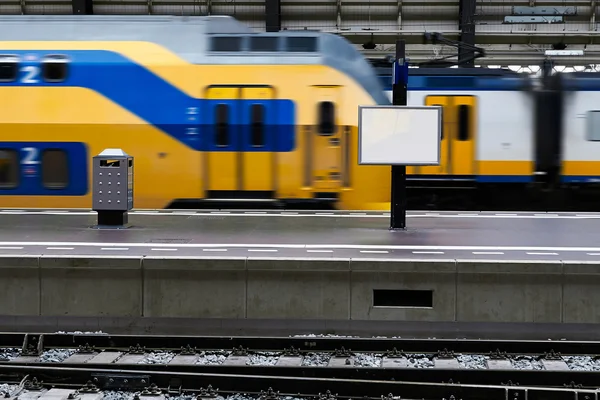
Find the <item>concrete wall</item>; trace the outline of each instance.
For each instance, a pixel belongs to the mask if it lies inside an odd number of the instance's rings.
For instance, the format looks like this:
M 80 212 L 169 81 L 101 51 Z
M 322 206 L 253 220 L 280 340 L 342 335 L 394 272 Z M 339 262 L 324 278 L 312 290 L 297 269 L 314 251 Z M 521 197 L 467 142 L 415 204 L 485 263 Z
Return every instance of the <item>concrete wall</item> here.
M 311 258 L 296 259 L 274 258 L 171 257 L 66 256 L 0 256 L 0 316 L 198 318 L 232 318 L 345 320 L 573 323 L 600 323 L 600 292 L 596 289 L 600 283 L 600 264 L 552 261 L 519 262 L 513 261 L 359 259 Z M 418 292 L 430 297 L 431 304 L 412 306 L 374 306 L 374 290 L 403 290 L 406 297 Z

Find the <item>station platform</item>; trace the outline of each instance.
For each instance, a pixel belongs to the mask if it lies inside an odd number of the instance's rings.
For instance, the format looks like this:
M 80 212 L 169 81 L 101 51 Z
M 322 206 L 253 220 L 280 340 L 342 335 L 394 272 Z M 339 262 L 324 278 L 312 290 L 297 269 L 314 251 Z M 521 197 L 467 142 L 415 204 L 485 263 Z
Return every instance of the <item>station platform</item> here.
M 600 214 L 542 213 L 509 213 L 409 212 L 407 216 L 407 231 L 389 232 L 389 213 L 373 212 L 194 211 L 161 211 L 143 210 L 130 212 L 130 228 L 121 230 L 104 230 L 92 229 L 96 222 L 96 213 L 84 210 L 0 210 L 0 254 L 89 255 L 116 254 L 142 256 L 165 254 L 185 256 L 198 256 L 203 255 L 243 257 L 257 255 L 267 255 L 273 257 L 328 257 L 412 259 L 431 258 L 435 259 L 538 260 L 563 260 L 600 261 Z
M 595 304 L 600 304 L 600 213 L 408 212 L 406 231 L 389 232 L 389 213 L 365 212 L 136 210 L 129 214 L 129 229 L 96 229 L 97 214 L 86 210 L 0 210 L 0 330 L 18 323 L 14 318 L 92 318 L 96 328 L 102 329 L 104 321 L 123 321 L 124 326 L 133 326 L 141 320 L 210 320 L 214 327 L 215 321 L 256 320 L 369 321 L 578 324 L 600 322 Z

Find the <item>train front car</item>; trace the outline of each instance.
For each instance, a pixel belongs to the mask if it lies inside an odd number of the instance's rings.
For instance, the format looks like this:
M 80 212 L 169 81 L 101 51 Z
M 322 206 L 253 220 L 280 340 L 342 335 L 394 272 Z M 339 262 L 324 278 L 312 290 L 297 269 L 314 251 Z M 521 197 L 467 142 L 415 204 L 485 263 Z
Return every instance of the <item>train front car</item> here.
M 91 203 L 91 158 L 107 148 L 120 148 L 135 158 L 135 205 L 139 208 L 161 208 L 210 200 L 250 200 L 331 202 L 343 209 L 376 209 L 389 207 L 389 168 L 357 166 L 357 105 L 390 104 L 371 66 L 350 43 L 335 35 L 308 32 L 255 33 L 231 17 L 201 17 L 18 16 L 1 19 L 0 28 L 0 97 L 2 101 L 0 124 L 3 134 L 0 144 L 0 207 L 89 207 Z

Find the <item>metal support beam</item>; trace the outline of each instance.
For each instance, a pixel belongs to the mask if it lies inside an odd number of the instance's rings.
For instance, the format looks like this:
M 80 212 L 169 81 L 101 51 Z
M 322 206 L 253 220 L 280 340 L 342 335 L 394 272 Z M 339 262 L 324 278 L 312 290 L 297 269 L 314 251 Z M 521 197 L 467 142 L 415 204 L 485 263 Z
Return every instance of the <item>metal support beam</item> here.
M 402 165 L 392 165 L 391 170 L 391 209 L 390 230 L 404 230 L 406 226 L 407 198 L 406 166 Z M 396 43 L 396 60 L 394 64 L 392 94 L 392 105 L 407 106 L 408 63 L 406 59 L 405 40 L 398 40 Z
M 475 24 L 476 0 L 460 0 L 459 5 L 459 28 L 461 32 L 459 40 L 468 46 L 475 46 Z M 460 65 L 464 67 L 474 67 L 474 50 L 466 49 L 461 45 L 459 48 L 458 60 Z M 461 63 L 466 59 L 472 59 L 469 62 Z
M 596 28 L 596 12 L 597 4 L 596 0 L 591 0 L 591 13 L 589 30 L 593 32 Z
M 403 9 L 402 11 L 403 5 L 403 1 L 401 0 L 397 0 L 397 26 L 398 30 L 402 30 L 402 17 Z
M 337 17 L 336 22 L 336 26 L 338 29 L 342 29 L 342 0 L 337 0 L 336 5 L 336 13 Z
M 93 9 L 93 0 L 72 0 L 72 12 L 75 16 L 76 14 L 83 15 L 90 15 L 94 14 Z
M 280 0 L 265 0 L 265 12 L 266 32 L 278 32 L 282 30 L 281 21 L 281 4 Z

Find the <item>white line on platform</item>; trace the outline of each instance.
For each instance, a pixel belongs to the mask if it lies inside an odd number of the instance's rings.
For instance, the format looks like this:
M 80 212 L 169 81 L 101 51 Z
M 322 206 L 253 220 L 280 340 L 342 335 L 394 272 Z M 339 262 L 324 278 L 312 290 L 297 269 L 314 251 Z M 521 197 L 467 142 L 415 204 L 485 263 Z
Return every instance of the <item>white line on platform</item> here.
M 4 247 L 0 247 L 0 250 L 20 250 L 24 248 L 25 247 L 17 246 L 6 246 Z
M 173 248 L 151 248 L 151 251 L 176 251 L 179 249 Z
M 481 252 L 475 251 L 471 253 L 475 255 L 501 255 L 506 254 L 503 252 L 495 252 L 491 251 L 487 252 L 483 251 Z
M 544 252 L 526 252 L 526 254 L 531 255 L 558 255 L 558 253 Z
M 116 251 L 125 251 L 130 249 L 128 248 L 123 248 L 113 247 L 109 247 L 107 248 L 101 248 L 101 250 Z
M 390 251 L 377 250 L 361 250 L 360 253 L 371 253 L 388 254 L 389 252 Z
M 0 246 L 39 246 L 102 247 L 102 249 L 127 249 L 131 247 L 156 248 L 238 248 L 265 249 L 338 249 L 361 250 L 400 250 L 423 251 L 495 251 L 550 252 L 600 252 L 600 247 L 545 247 L 511 246 L 429 246 L 407 245 L 364 245 L 342 244 L 279 244 L 275 243 L 265 244 L 216 243 L 173 244 L 163 243 L 133 243 L 129 242 L 125 243 L 81 242 L 31 242 L 21 241 L 7 242 L 0 242 Z
M 331 253 L 334 251 L 332 250 L 306 250 L 307 252 L 312 253 Z
M 440 251 L 414 251 L 411 253 L 416 254 L 444 254 L 444 252 Z
M 278 250 L 276 249 L 248 249 L 248 252 L 278 252 Z
M 47 247 L 47 250 L 74 250 L 74 247 Z
M 216 249 L 203 249 L 203 251 L 210 252 L 226 252 L 229 250 L 225 249 L 221 249 L 220 248 Z
M 274 212 L 270 213 L 266 212 L 217 212 L 213 211 L 205 212 L 190 211 L 192 212 L 180 211 L 169 212 L 147 211 L 134 211 L 130 214 L 138 216 L 161 216 L 165 217 L 188 216 L 193 216 L 198 217 L 219 215 L 233 217 L 293 217 L 302 218 L 306 217 L 319 218 L 386 218 L 390 217 L 390 213 L 351 213 L 347 214 L 319 212 L 315 213 L 279 212 Z M 566 214 L 562 215 L 552 214 L 484 214 L 448 213 L 444 214 L 428 213 L 413 213 L 409 212 L 406 218 L 455 218 L 512 219 L 600 219 L 600 214 Z M 0 212 L 0 215 L 26 215 L 30 216 L 39 215 L 82 216 L 94 216 L 97 214 L 92 211 L 62 211 L 58 210 L 48 211 L 29 211 L 5 210 Z

